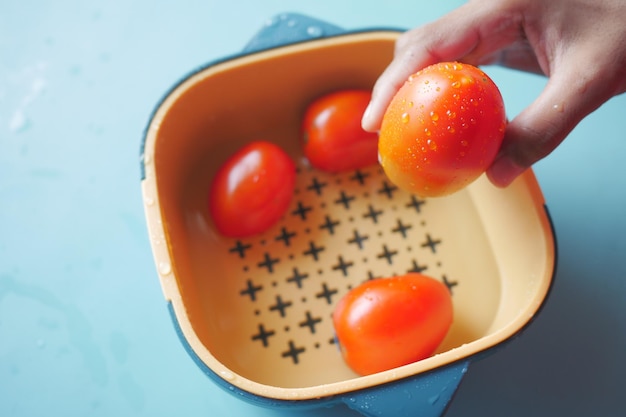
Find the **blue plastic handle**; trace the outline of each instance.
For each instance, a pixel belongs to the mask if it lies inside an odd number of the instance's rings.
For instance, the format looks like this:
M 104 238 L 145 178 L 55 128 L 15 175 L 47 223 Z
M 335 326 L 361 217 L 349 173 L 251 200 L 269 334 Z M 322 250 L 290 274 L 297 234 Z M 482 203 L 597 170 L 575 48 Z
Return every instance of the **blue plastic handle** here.
M 325 397 L 307 400 L 286 400 L 274 399 L 262 396 L 243 390 L 224 379 L 207 366 L 194 351 L 183 334 L 172 305 L 170 301 L 168 306 L 173 323 L 180 340 L 187 352 L 201 370 L 218 386 L 238 398 L 254 405 L 276 410 L 286 410 L 322 408 L 342 403 L 346 404 L 350 408 L 367 417 L 396 417 L 405 416 L 428 417 L 441 417 L 450 403 L 469 366 L 469 359 L 464 360 L 421 374 L 375 386 L 370 388 L 339 395 L 335 397 Z
M 350 394 L 343 398 L 343 402 L 349 407 L 368 417 L 392 417 L 403 416 L 440 417 L 448 407 L 459 385 L 469 366 L 469 361 L 460 361 L 442 368 L 437 369 L 427 373 L 407 378 Z
M 265 25 L 248 43 L 243 50 L 244 53 L 250 53 L 262 50 L 274 48 L 290 44 L 308 41 L 313 39 L 342 34 L 345 30 L 337 26 L 311 17 L 296 13 L 283 13 L 268 20 Z

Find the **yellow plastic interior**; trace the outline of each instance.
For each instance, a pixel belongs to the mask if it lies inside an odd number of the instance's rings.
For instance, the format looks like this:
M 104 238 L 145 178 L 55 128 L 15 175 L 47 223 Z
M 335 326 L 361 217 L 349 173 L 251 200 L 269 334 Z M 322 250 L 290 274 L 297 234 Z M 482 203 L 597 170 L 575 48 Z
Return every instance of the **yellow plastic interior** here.
M 226 60 L 199 71 L 178 85 L 159 106 L 147 131 L 144 154 L 145 178 L 142 183 L 146 215 L 154 256 L 165 297 L 171 301 L 183 335 L 198 357 L 213 371 L 236 386 L 262 396 L 287 399 L 320 397 L 357 389 L 430 370 L 474 354 L 502 342 L 523 328 L 538 310 L 548 292 L 554 267 L 554 242 L 542 195 L 530 170 L 506 189 L 496 189 L 483 177 L 464 190 L 448 197 L 424 200 L 393 188 L 377 166 L 351 173 L 327 174 L 308 167 L 302 156 L 299 129 L 304 108 L 317 96 L 337 89 L 370 88 L 391 59 L 397 32 L 374 31 L 316 40 Z M 334 342 L 330 316 L 335 303 L 346 291 L 367 279 L 405 273 L 414 269 L 449 283 L 455 310 L 453 326 L 434 357 L 375 375 L 359 377 L 346 367 Z M 260 139 L 278 142 L 299 164 L 297 190 L 288 213 L 276 226 L 259 236 L 239 240 L 223 238 L 215 230 L 207 210 L 209 184 L 218 166 L 243 143 Z

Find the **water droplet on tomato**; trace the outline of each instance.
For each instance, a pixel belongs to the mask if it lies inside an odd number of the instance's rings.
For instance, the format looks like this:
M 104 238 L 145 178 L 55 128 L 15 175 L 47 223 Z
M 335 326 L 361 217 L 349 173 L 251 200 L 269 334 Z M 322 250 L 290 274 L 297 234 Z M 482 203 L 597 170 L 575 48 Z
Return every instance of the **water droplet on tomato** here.
M 459 71 L 457 70 L 461 70 L 463 69 L 463 65 L 460 63 L 456 63 L 453 65 L 453 69 Z
M 462 146 L 468 146 L 469 144 L 467 140 L 461 140 L 461 142 L 460 142 Z
M 401 119 L 404 124 L 408 124 L 410 121 L 410 115 L 408 113 L 404 113 L 401 115 Z
M 431 136 L 431 133 L 429 129 L 427 127 L 426 129 L 425 127 L 424 132 L 426 136 Z
M 459 81 L 455 81 L 450 85 L 454 88 L 460 88 L 461 84 Z
M 430 149 L 431 150 L 435 151 L 437 149 L 437 145 L 436 142 L 430 139 L 428 139 L 427 142 L 427 144 Z
M 435 122 L 439 120 L 439 116 L 436 112 L 432 112 L 430 113 L 431 119 L 431 120 Z
M 453 133 L 455 133 L 455 131 L 454 127 L 449 125 L 448 127 L 447 125 L 447 128 L 448 132 L 452 134 Z

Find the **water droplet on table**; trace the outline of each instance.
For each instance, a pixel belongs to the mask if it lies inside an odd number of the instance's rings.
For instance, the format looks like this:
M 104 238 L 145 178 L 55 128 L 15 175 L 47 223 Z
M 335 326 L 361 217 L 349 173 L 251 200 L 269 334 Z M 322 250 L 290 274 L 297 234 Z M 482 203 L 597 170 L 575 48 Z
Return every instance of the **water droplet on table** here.
M 22 132 L 26 130 L 30 127 L 31 123 L 28 118 L 22 110 L 16 110 L 13 115 L 9 122 L 9 131 L 16 133 Z

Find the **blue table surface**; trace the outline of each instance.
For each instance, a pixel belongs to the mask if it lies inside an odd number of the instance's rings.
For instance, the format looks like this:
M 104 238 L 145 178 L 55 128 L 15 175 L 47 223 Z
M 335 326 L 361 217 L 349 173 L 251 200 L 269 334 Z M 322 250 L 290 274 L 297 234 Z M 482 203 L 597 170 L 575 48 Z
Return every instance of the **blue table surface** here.
M 203 63 L 238 52 L 269 18 L 288 11 L 303 13 L 349 29 L 380 27 L 410 28 L 431 21 L 462 2 L 376 2 L 320 0 L 313 2 L 280 1 L 147 1 L 9 0 L 0 4 L 0 416 L 171 416 L 357 416 L 344 406 L 314 411 L 276 411 L 249 405 L 217 388 L 192 362 L 176 336 L 160 288 L 145 227 L 139 177 L 139 143 L 151 111 L 164 92 L 184 74 Z M 446 416 L 622 416 L 626 411 L 623 400 L 626 357 L 626 134 L 624 130 L 625 95 L 613 99 L 583 121 L 554 153 L 534 166 L 554 222 L 559 246 L 558 268 L 553 290 L 541 314 L 527 330 L 505 348 L 473 364 Z M 533 100 L 545 85 L 545 78 L 487 66 L 488 71 L 501 88 L 511 117 Z

